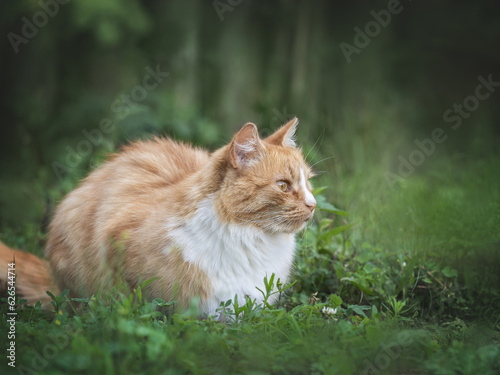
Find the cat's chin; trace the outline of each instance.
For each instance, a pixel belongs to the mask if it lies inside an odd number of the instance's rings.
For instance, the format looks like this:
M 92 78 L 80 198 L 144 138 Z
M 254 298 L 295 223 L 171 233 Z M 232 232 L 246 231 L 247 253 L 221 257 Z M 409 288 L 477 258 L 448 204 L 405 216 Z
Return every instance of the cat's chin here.
M 304 221 L 302 221 L 294 223 L 295 224 L 290 224 L 284 227 L 282 230 L 283 233 L 291 234 L 295 234 L 305 229 L 305 228 L 307 224 L 308 220 Z
M 298 228 L 296 232 L 299 232 L 305 229 L 307 225 L 312 219 L 314 215 L 314 210 L 306 219 L 299 223 L 299 230 Z
M 294 232 L 297 233 L 305 229 L 308 221 L 307 220 L 301 223 L 299 228 Z

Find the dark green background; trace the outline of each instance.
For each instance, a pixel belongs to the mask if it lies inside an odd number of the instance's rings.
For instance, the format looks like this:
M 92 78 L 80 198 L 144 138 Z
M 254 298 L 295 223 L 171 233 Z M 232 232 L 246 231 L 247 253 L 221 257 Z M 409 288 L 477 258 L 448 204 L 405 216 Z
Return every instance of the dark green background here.
M 500 9 L 496 1 L 401 1 L 402 9 L 359 54 L 353 54 L 349 65 L 341 52 L 340 42 L 353 43 L 356 26 L 362 29 L 374 18 L 369 12 L 387 9 L 388 1 L 244 1 L 217 12 L 213 1 L 162 1 L 112 0 L 74 1 L 59 6 L 58 12 L 25 44 L 20 44 L 16 54 L 8 37 L 10 32 L 22 36 L 23 16 L 31 21 L 42 8 L 36 1 L 3 1 L 0 19 L 0 86 L 2 90 L 0 109 L 0 226 L 21 225 L 27 218 L 39 220 L 60 196 L 50 197 L 46 188 L 62 188 L 52 166 L 53 161 L 64 163 L 69 147 L 75 150 L 84 137 L 82 130 L 98 129 L 101 119 L 110 118 L 117 127 L 69 174 L 71 183 L 62 187 L 64 193 L 105 153 L 123 142 L 153 133 L 164 134 L 212 147 L 222 145 L 245 121 L 254 121 L 265 134 L 295 114 L 301 119 L 299 142 L 310 146 L 316 141 L 322 157 L 334 157 L 322 166 L 333 174 L 346 173 L 363 174 L 376 167 L 382 171 L 397 171 L 399 154 L 406 158 L 415 147 L 413 140 L 428 138 L 435 127 L 450 128 L 442 119 L 444 111 L 474 92 L 479 74 L 500 81 Z M 454 132 L 416 171 L 421 172 L 441 154 L 451 157 L 481 157 L 498 149 L 500 108 L 496 91 Z M 111 108 L 113 103 L 142 83 L 148 66 L 154 69 L 157 65 L 170 75 L 123 118 Z

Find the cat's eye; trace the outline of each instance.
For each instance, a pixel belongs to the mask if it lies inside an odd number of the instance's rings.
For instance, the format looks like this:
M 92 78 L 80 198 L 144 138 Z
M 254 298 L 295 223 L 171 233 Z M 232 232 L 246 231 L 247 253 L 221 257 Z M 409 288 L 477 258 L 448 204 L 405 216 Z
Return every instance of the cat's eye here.
M 288 183 L 284 181 L 278 181 L 277 184 L 281 191 L 286 192 L 290 191 L 290 187 Z

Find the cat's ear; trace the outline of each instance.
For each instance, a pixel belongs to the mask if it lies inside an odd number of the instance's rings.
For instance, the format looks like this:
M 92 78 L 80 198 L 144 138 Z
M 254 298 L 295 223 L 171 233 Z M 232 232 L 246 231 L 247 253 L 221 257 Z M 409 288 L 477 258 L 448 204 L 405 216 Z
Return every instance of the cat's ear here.
M 233 167 L 238 169 L 250 165 L 261 158 L 263 146 L 259 137 L 256 125 L 252 123 L 246 123 L 243 127 L 234 137 L 230 145 L 230 150 L 231 154 L 230 157 Z
M 295 117 L 288 122 L 280 128 L 274 133 L 270 136 L 265 139 L 266 142 L 275 145 L 296 148 L 295 138 L 294 140 L 296 130 L 298 125 L 299 121 L 297 117 Z

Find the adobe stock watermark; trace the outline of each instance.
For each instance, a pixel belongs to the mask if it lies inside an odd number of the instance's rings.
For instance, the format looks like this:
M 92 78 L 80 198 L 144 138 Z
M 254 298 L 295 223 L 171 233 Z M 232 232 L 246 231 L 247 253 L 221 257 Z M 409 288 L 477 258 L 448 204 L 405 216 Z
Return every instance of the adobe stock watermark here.
M 7 286 L 7 302 L 9 306 L 7 314 L 7 324 L 9 328 L 7 332 L 7 340 L 11 340 L 6 344 L 10 345 L 7 349 L 8 366 L 16 367 L 16 318 L 17 314 L 16 309 L 16 289 L 15 256 L 11 263 L 8 263 L 6 284 Z
M 431 131 L 430 137 L 422 140 L 416 139 L 414 141 L 416 148 L 410 152 L 407 158 L 400 155 L 398 156 L 399 164 L 397 169 L 398 175 L 387 171 L 385 175 L 386 180 L 391 188 L 398 182 L 410 177 L 415 171 L 418 166 L 422 165 L 426 158 L 430 156 L 435 152 L 437 144 L 444 143 L 448 138 L 447 131 L 441 127 L 437 127 Z M 473 94 L 464 98 L 461 103 L 454 103 L 452 107 L 446 110 L 442 115 L 443 122 L 453 124 L 449 127 L 454 131 L 460 128 L 464 119 L 468 119 L 474 111 L 478 109 L 481 101 L 488 99 L 495 91 L 497 87 L 500 87 L 500 82 L 494 81 L 490 73 L 486 79 L 481 75 L 476 78 L 480 82 L 476 87 Z
M 20 19 L 23 23 L 21 30 L 21 35 L 11 32 L 6 35 L 16 55 L 19 51 L 19 46 L 22 44 L 26 44 L 38 34 L 40 28 L 46 26 L 49 21 L 49 19 L 54 17 L 59 13 L 60 5 L 68 4 L 70 0 L 41 0 L 37 3 L 41 10 L 36 11 L 31 17 L 31 20 L 24 16 Z
M 102 118 L 99 123 L 99 127 L 89 130 L 83 130 L 82 133 L 85 138 L 78 143 L 74 149 L 70 145 L 66 146 L 66 151 L 65 164 L 57 161 L 52 162 L 52 167 L 57 177 L 61 181 L 66 173 L 71 171 L 78 166 L 82 159 L 90 155 L 94 148 L 102 144 L 106 136 L 112 133 L 115 129 L 115 124 L 111 118 Z M 149 92 L 154 90 L 168 77 L 170 73 L 162 71 L 157 63 L 155 70 L 148 66 L 144 69 L 147 71 L 142 80 L 142 84 L 138 85 L 131 89 L 129 93 L 123 94 L 112 102 L 110 108 L 112 112 L 116 114 L 118 120 L 122 120 L 128 116 L 132 107 L 145 100 Z
M 366 359 L 364 360 L 365 367 L 362 375 L 377 375 L 382 374 L 384 370 L 388 368 L 391 362 L 399 357 L 404 347 L 410 345 L 412 342 L 409 332 L 403 331 L 398 333 L 397 340 L 387 345 L 383 344 L 381 346 L 382 349 L 379 350 L 373 361 Z
M 370 13 L 373 18 L 373 20 L 367 22 L 362 30 L 359 26 L 354 27 L 355 35 L 353 41 L 353 45 L 345 42 L 340 43 L 340 48 L 348 64 L 351 63 L 353 54 L 360 54 L 364 48 L 365 48 L 370 44 L 371 40 L 379 35 L 382 29 L 388 26 L 391 21 L 393 15 L 400 14 L 404 8 L 400 1 L 401 0 L 389 0 L 385 9 L 377 11 L 371 10 Z
M 244 0 L 213 0 L 212 4 L 221 22 L 223 22 L 225 18 L 224 14 L 228 12 L 232 13 L 234 11 L 235 7 L 239 6 L 243 1 Z

